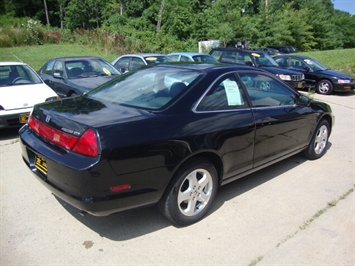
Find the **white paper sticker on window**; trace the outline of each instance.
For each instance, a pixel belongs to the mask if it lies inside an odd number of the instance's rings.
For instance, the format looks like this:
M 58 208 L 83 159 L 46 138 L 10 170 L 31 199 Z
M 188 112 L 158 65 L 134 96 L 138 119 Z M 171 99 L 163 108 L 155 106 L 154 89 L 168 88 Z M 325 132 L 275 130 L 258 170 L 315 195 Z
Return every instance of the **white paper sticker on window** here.
M 230 106 L 241 105 L 243 104 L 238 85 L 237 84 L 235 81 L 225 80 L 223 82 L 225 89 L 226 94 L 229 107 Z

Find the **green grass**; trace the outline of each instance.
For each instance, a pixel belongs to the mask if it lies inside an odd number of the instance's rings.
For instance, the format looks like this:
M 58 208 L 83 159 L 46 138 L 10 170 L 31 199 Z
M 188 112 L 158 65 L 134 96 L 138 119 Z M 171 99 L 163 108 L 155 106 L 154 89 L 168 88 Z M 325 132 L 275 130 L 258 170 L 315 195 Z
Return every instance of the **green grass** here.
M 90 47 L 77 44 L 44 44 L 46 45 L 34 46 L 18 47 L 4 48 L 0 48 L 0 61 L 21 61 L 30 65 L 33 69 L 37 71 L 44 63 L 50 59 L 57 57 L 70 56 L 98 56 L 103 58 L 110 62 L 112 62 L 119 55 L 105 53 L 96 49 L 90 48 Z
M 352 49 L 330 50 L 326 51 L 307 52 L 301 53 L 300 54 L 312 57 L 320 62 L 327 67 L 331 69 L 343 72 L 351 75 L 355 77 L 355 50 L 354 48 Z
M 87 55 L 98 56 L 103 58 L 110 62 L 120 55 L 104 52 L 98 48 L 94 48 L 78 44 L 44 44 L 46 45 L 21 47 L 0 48 L 0 61 L 22 61 L 30 65 L 33 69 L 37 70 L 48 60 L 52 58 L 66 56 L 80 56 Z M 343 49 L 341 50 L 319 51 L 314 52 L 300 53 L 300 54 L 309 56 L 314 58 L 321 62 L 324 65 L 331 69 L 339 71 L 355 76 L 355 49 Z

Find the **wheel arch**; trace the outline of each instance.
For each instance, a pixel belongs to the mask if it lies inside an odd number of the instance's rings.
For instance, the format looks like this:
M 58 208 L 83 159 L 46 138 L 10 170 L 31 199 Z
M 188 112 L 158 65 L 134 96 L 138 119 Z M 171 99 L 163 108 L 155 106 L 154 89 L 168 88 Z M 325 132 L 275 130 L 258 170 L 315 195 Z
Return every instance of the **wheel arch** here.
M 317 86 L 319 82 L 324 81 L 324 80 L 330 82 L 334 87 L 334 84 L 332 80 L 330 79 L 332 78 L 327 77 L 323 77 L 325 76 L 317 78 Z
M 330 116 L 332 115 L 326 114 L 320 118 L 318 123 L 319 123 L 323 120 L 325 120 L 328 122 L 330 129 L 330 133 L 329 131 L 330 135 L 333 127 L 334 122 L 332 117 Z
M 74 94 L 78 94 L 77 93 L 75 90 L 71 89 L 70 89 L 67 94 L 67 95 L 65 96 L 70 97 Z
M 187 158 L 178 164 L 173 171 L 171 180 L 170 180 L 168 185 L 167 185 L 166 189 L 170 187 L 171 183 L 173 183 L 175 178 L 176 173 L 178 172 L 180 168 L 194 160 L 204 159 L 209 161 L 215 168 L 217 173 L 219 185 L 220 185 L 223 175 L 223 164 L 222 160 L 219 155 L 214 152 L 210 151 L 205 151 L 193 155 Z

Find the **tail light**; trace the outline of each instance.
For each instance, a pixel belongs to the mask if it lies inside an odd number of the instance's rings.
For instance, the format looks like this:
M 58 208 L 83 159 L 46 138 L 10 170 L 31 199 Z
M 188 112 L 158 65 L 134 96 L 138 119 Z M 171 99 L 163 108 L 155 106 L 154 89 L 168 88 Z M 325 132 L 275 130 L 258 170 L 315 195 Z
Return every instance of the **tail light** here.
M 98 144 L 96 136 L 95 131 L 88 129 L 80 136 L 74 136 L 69 134 L 50 127 L 48 125 L 44 124 L 35 118 L 31 115 L 29 118 L 28 123 L 29 127 L 40 136 L 57 145 L 64 148 L 83 155 L 94 157 L 98 155 Z

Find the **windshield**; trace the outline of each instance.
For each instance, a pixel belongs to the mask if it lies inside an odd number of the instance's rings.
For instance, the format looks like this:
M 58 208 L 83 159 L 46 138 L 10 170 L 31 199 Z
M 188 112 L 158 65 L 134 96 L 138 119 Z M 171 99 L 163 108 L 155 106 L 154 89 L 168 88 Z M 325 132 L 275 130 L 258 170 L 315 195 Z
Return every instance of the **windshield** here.
M 162 108 L 164 106 L 175 99 L 178 95 L 188 90 L 190 84 L 198 80 L 203 74 L 203 72 L 163 66 L 160 67 L 146 68 L 133 71 L 118 77 L 107 83 L 91 91 L 87 95 L 87 97 L 98 100 L 107 101 L 118 104 L 141 108 L 156 109 Z
M 105 76 L 118 75 L 120 74 L 117 69 L 116 69 L 111 65 L 105 61 L 104 60 L 96 59 L 81 59 L 83 60 L 68 61 L 65 63 L 65 67 L 69 78 L 72 79 L 91 77 L 100 76 Z
M 319 62 L 313 59 L 308 59 L 308 58 L 303 60 L 307 65 L 308 66 L 314 71 L 320 71 L 325 70 L 328 68 L 326 67 Z
M 43 82 L 40 78 L 29 66 L 25 65 L 3 65 L 1 66 L 0 67 L 0 86 L 20 85 L 23 84 L 38 84 Z
M 279 66 L 275 60 L 272 57 L 265 53 L 261 53 L 253 52 L 252 55 L 254 59 L 258 66 L 274 67 L 278 67 Z

